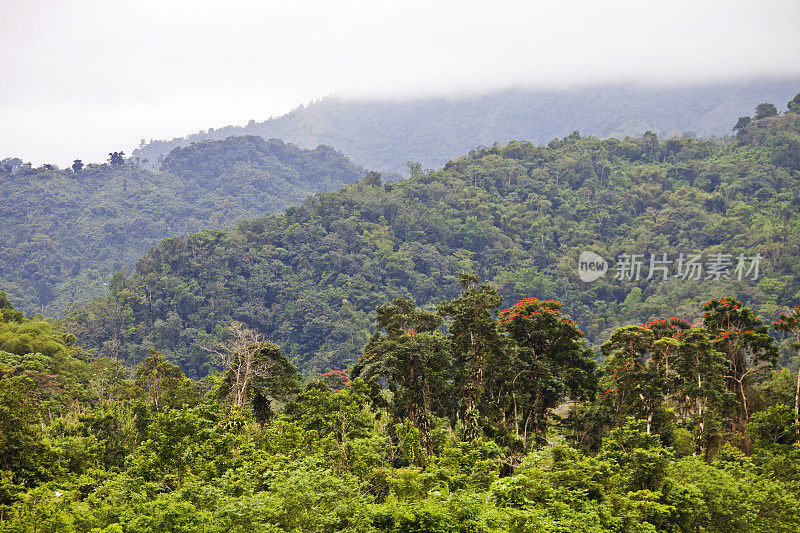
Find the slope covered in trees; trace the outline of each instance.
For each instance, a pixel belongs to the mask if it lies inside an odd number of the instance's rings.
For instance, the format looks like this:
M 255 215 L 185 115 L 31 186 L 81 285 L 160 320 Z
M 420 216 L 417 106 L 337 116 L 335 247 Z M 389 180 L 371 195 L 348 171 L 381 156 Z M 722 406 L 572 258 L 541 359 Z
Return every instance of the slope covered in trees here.
M 153 141 L 133 152 L 154 164 L 173 148 L 196 141 L 245 134 L 282 138 L 308 148 L 323 144 L 335 147 L 366 168 L 405 173 L 407 161 L 421 162 L 425 168 L 437 168 L 455 156 L 478 146 L 524 139 L 538 144 L 566 136 L 573 130 L 600 137 L 638 135 L 650 129 L 662 137 L 691 132 L 699 136 L 726 135 L 737 118 L 764 101 L 785 102 L 796 94 L 800 79 L 753 81 L 710 85 L 665 87 L 597 86 L 573 89 L 534 90 L 518 89 L 483 96 L 423 99 L 403 101 L 365 101 L 343 98 L 328 98 L 297 109 L 285 115 L 262 122 L 252 121 L 245 127 L 231 126 L 205 131 L 168 141 Z
M 433 311 L 402 298 L 378 306 L 373 335 L 358 364 L 343 375 L 326 374 L 303 384 L 278 346 L 238 323 L 229 323 L 219 341 L 222 369 L 201 381 L 193 381 L 155 349 L 134 369 L 73 345 L 74 337 L 48 321 L 26 318 L 0 297 L 0 531 L 93 531 L 449 533 L 477 532 L 796 532 L 800 527 L 800 427 L 791 409 L 794 375 L 774 371 L 775 341 L 752 311 L 733 298 L 717 299 L 704 303 L 702 323 L 696 325 L 674 318 L 616 329 L 602 347 L 607 362 L 597 366 L 582 334 L 557 301 L 528 297 L 498 313 L 498 290 L 465 273 L 459 294 Z M 800 307 L 779 319 L 797 334 Z
M 146 171 L 135 159 L 125 160 L 120 153 L 113 153 L 109 164 L 81 166 L 78 161 L 71 169 L 60 170 L 50 165 L 32 169 L 18 160 L 10 160 L 0 168 L 0 243 L 0 286 L 20 308 L 28 312 L 60 313 L 70 302 L 103 294 L 110 277 L 122 267 L 132 267 L 141 255 L 164 238 L 212 227 L 230 227 L 239 219 L 280 211 L 315 192 L 333 190 L 358 179 L 363 172 L 340 154 L 327 147 L 305 150 L 278 140 L 265 140 L 259 137 L 233 137 L 225 140 L 204 142 L 175 150 L 165 158 L 162 172 Z
M 573 134 L 540 147 L 523 141 L 473 151 L 434 172 L 416 172 L 411 179 L 385 184 L 375 172 L 339 191 L 318 195 L 281 215 L 241 221 L 233 231 L 210 230 L 165 240 L 143 257 L 130 277 L 115 276 L 110 295 L 75 311 L 69 318 L 83 344 L 131 362 L 140 362 L 152 347 L 166 354 L 192 376 L 207 373 L 209 358 L 201 346 L 218 338 L 228 320 L 241 321 L 282 345 L 287 356 L 306 373 L 350 367 L 369 338 L 374 308 L 401 295 L 424 305 L 454 297 L 459 291 L 458 272 L 471 271 L 496 284 L 505 303 L 531 296 L 559 299 L 592 343 L 604 342 L 618 326 L 665 316 L 696 320 L 700 302 L 724 295 L 735 296 L 763 316 L 774 319 L 780 305 L 796 305 L 800 299 L 800 159 L 800 113 L 770 113 L 739 123 L 736 136 L 721 144 L 685 136 L 661 140 L 649 132 L 642 137 L 604 140 Z M 614 271 L 589 284 L 578 279 L 577 259 L 582 250 L 592 250 L 612 262 L 624 254 L 673 259 L 698 254 L 705 263 L 721 256 L 734 263 L 723 274 L 664 278 L 658 269 L 649 280 L 647 263 L 636 280 L 631 274 L 615 280 Z M 759 273 L 733 270 L 738 256 L 761 257 Z

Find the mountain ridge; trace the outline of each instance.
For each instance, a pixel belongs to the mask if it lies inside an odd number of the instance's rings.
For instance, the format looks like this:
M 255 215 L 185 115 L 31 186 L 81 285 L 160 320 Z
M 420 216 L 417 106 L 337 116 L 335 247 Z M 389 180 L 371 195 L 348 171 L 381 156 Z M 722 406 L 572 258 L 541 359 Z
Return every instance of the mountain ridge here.
M 84 344 L 136 363 L 153 347 L 164 351 L 187 371 L 197 376 L 207 372 L 207 355 L 198 348 L 213 339 L 231 319 L 246 324 L 282 345 L 288 356 L 307 373 L 346 368 L 358 357 L 371 333 L 369 329 L 376 306 L 397 297 L 411 298 L 425 306 L 458 294 L 458 272 L 472 272 L 498 286 L 506 304 L 529 296 L 570 302 L 567 309 L 593 343 L 602 342 L 615 327 L 669 315 L 694 320 L 699 301 L 732 294 L 763 315 L 774 316 L 779 306 L 800 304 L 798 257 L 800 253 L 800 114 L 795 112 L 756 119 L 724 142 L 686 137 L 659 140 L 653 133 L 620 141 L 572 134 L 544 145 L 516 141 L 470 151 L 435 171 L 416 170 L 411 178 L 385 183 L 377 172 L 341 189 L 316 195 L 281 215 L 242 220 L 233 230 L 201 232 L 164 241 L 141 258 L 132 276 L 114 279 L 110 296 L 78 309 L 69 319 Z M 588 284 L 577 279 L 577 258 L 582 250 L 591 250 L 610 260 L 622 254 L 701 254 L 762 255 L 763 280 L 679 280 L 613 279 L 612 275 Z
M 244 134 L 275 137 L 307 147 L 325 144 L 338 149 L 366 168 L 405 175 L 407 161 L 420 162 L 425 168 L 437 168 L 456 156 L 477 147 L 524 139 L 541 145 L 575 130 L 602 138 L 636 136 L 650 130 L 664 137 L 690 132 L 703 137 L 727 135 L 739 116 L 750 114 L 758 103 L 776 101 L 780 107 L 796 94 L 800 78 L 777 79 L 666 87 L 623 85 L 606 85 L 561 89 L 510 89 L 485 95 L 446 98 L 436 97 L 402 101 L 354 99 L 330 97 L 297 108 L 284 115 L 259 122 L 252 120 L 245 126 L 225 126 L 166 141 L 153 141 L 134 150 L 134 155 L 154 166 L 171 149 L 204 140 Z
M 312 193 L 335 189 L 362 176 L 364 171 L 340 153 L 326 146 L 308 150 L 279 140 L 250 136 L 207 141 L 175 150 L 168 155 L 162 171 L 150 171 L 136 164 L 135 160 L 121 160 L 116 163 L 61 170 L 51 166 L 32 168 L 28 165 L 17 166 L 11 171 L 0 170 L 0 215 L 5 219 L 0 231 L 0 291 L 6 291 L 16 306 L 28 313 L 38 311 L 59 315 L 70 303 L 103 294 L 111 276 L 121 268 L 132 268 L 141 255 L 165 238 L 207 228 L 233 226 L 239 218 L 260 216 L 301 202 Z

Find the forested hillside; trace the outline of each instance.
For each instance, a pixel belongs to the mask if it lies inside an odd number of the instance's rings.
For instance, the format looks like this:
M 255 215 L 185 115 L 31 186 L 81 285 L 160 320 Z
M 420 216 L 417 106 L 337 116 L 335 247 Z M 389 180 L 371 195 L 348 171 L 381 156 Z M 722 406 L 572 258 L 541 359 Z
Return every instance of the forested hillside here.
M 390 101 L 328 98 L 297 109 L 285 115 L 260 122 L 252 121 L 245 127 L 231 126 L 201 132 L 167 141 L 152 141 L 133 152 L 154 165 L 173 148 L 197 141 L 246 134 L 280 138 L 310 148 L 323 144 L 335 147 L 366 168 L 406 173 L 408 161 L 421 162 L 426 169 L 440 167 L 457 155 L 481 145 L 488 146 L 513 140 L 528 140 L 536 144 L 563 137 L 575 130 L 601 138 L 635 136 L 650 130 L 663 137 L 691 132 L 699 136 L 726 135 L 737 118 L 764 101 L 785 102 L 794 96 L 800 83 L 797 78 L 703 85 L 664 87 L 633 87 L 629 85 L 612 85 L 567 89 L 538 90 L 520 89 L 480 96 Z
M 10 160 L 0 167 L 0 290 L 7 292 L 18 307 L 28 312 L 60 313 L 74 300 L 83 300 L 103 294 L 112 275 L 125 266 L 131 269 L 141 255 L 164 238 L 208 228 L 231 227 L 239 218 L 261 216 L 300 203 L 311 193 L 336 189 L 361 177 L 364 173 L 341 154 L 327 147 L 305 150 L 291 144 L 251 136 L 199 143 L 173 151 L 165 158 L 162 172 L 145 170 L 135 159 L 125 159 L 116 152 L 109 164 L 84 166 L 78 161 L 72 168 L 60 170 L 51 165 L 35 168 Z
M 794 375 L 774 368 L 777 349 L 766 325 L 736 299 L 714 299 L 697 308 L 703 319 L 695 326 L 674 317 L 620 328 L 601 347 L 606 362 L 598 368 L 581 332 L 556 301 L 526 298 L 500 311 L 497 290 L 471 275 L 461 275 L 459 295 L 431 310 L 403 298 L 378 306 L 373 334 L 358 364 L 348 372 L 330 372 L 304 383 L 278 347 L 240 324 L 230 323 L 213 350 L 222 369 L 201 381 L 193 381 L 155 349 L 131 371 L 120 361 L 75 347 L 73 335 L 39 317 L 25 318 L 0 294 L 0 530 L 64 532 L 290 532 L 413 533 L 638 532 L 793 533 L 800 529 L 800 443 Z M 776 317 L 777 337 L 800 341 L 800 307 Z
M 202 347 L 220 337 L 230 319 L 242 322 L 282 345 L 287 356 L 307 374 L 351 366 L 370 337 L 374 310 L 380 304 L 403 295 L 423 305 L 454 297 L 459 291 L 458 272 L 469 271 L 496 285 L 506 304 L 530 296 L 559 299 L 592 343 L 605 342 L 616 327 L 672 315 L 693 322 L 701 302 L 724 294 L 737 297 L 763 317 L 774 318 L 779 306 L 800 303 L 800 119 L 796 98 L 791 111 L 780 116 L 773 105 L 759 106 L 755 118 L 743 117 L 737 124 L 737 134 L 722 144 L 685 136 L 661 140 L 649 131 L 643 137 L 604 140 L 575 133 L 542 147 L 524 141 L 476 150 L 431 173 L 417 170 L 412 178 L 385 184 L 375 172 L 338 191 L 318 195 L 280 215 L 241 221 L 233 231 L 211 230 L 165 240 L 140 259 L 131 277 L 115 276 L 110 285 L 111 294 L 73 312 L 68 321 L 83 344 L 131 363 L 141 362 L 151 348 L 161 351 L 190 375 L 201 376 L 209 370 L 209 352 Z M 588 284 L 578 279 L 577 258 L 587 248 L 614 262 L 622 254 L 641 254 L 644 258 L 698 254 L 705 261 L 724 253 L 735 263 L 718 279 L 647 276 L 647 263 L 640 278 L 615 279 L 614 272 Z M 735 274 L 736 256 L 761 257 L 760 271 Z

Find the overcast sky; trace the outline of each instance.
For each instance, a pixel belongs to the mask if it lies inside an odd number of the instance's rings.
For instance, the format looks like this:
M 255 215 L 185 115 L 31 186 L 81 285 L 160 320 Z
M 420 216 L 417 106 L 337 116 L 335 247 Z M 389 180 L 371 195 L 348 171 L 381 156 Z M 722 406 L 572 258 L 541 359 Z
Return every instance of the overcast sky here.
M 261 121 L 328 94 L 374 98 L 401 98 L 483 92 L 515 86 L 562 86 L 620 81 L 640 83 L 698 83 L 770 76 L 800 75 L 800 0 L 716 1 L 492 1 L 338 0 L 329 2 L 298 0 L 274 1 L 66 0 L 0 0 L 0 157 L 17 156 L 34 163 L 51 162 L 63 165 L 75 158 L 101 162 L 112 149 L 130 151 L 141 138 L 171 138 L 211 127 Z

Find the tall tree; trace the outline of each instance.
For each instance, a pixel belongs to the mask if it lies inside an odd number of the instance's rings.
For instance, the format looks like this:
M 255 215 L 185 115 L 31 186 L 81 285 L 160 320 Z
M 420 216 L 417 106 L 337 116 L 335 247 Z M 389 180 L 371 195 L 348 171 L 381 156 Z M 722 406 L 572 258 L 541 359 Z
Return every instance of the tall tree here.
M 501 332 L 508 335 L 515 349 L 507 367 L 498 378 L 498 395 L 503 388 L 509 389 L 512 405 L 515 434 L 526 446 L 529 424 L 539 434 L 543 433 L 546 425 L 548 410 L 555 407 L 567 397 L 574 400 L 592 396 L 597 385 L 596 364 L 591 358 L 592 352 L 587 346 L 582 333 L 573 320 L 563 312 L 559 301 L 527 298 L 500 312 L 499 321 Z
M 737 123 L 733 126 L 733 131 L 737 132 L 737 135 L 741 136 L 746 132 L 747 126 L 749 126 L 752 120 L 749 116 L 743 116 L 738 119 Z
M 379 306 L 376 311 L 375 332 L 364 349 L 364 354 L 353 369 L 352 376 L 362 378 L 368 383 L 374 385 L 384 381 L 393 395 L 392 401 L 397 418 L 407 418 L 425 435 L 429 433 L 434 404 L 444 402 L 445 374 L 450 362 L 448 341 L 439 330 L 443 319 L 434 312 L 420 308 L 411 300 L 399 297 L 390 304 Z
M 283 354 L 279 346 L 273 342 L 268 341 L 260 343 L 258 352 L 255 354 L 256 368 L 262 370 L 254 372 L 254 377 L 250 385 L 250 390 L 246 391 L 250 399 L 256 419 L 263 424 L 270 420 L 273 416 L 276 408 L 290 400 L 300 391 L 300 384 L 301 376 L 295 367 Z
M 264 340 L 258 332 L 237 322 L 232 322 L 228 329 L 228 340 L 207 344 L 203 347 L 217 356 L 218 362 L 226 372 L 224 380 L 228 388 L 228 396 L 234 409 L 242 409 L 249 398 L 253 401 L 255 413 L 262 419 L 268 417 L 269 405 L 273 399 L 282 399 L 296 390 L 298 379 L 297 372 L 288 360 L 281 354 L 280 347 L 273 342 Z
M 108 159 L 109 163 L 112 167 L 120 167 L 124 165 L 124 152 L 121 151 L 117 152 L 116 151 L 108 154 L 110 159 Z
M 776 105 L 769 103 L 762 103 L 757 105 L 754 120 L 758 120 L 778 115 Z
M 439 305 L 439 312 L 445 317 L 452 319 L 449 330 L 456 370 L 456 382 L 463 399 L 463 417 L 466 439 L 475 439 L 479 434 L 479 407 L 484 390 L 484 383 L 487 366 L 495 359 L 503 358 L 503 346 L 504 340 L 501 336 L 494 316 L 502 301 L 496 289 L 488 285 L 479 285 L 479 276 L 472 274 L 461 273 L 460 280 L 463 289 L 461 295 L 454 300 Z
M 800 307 L 795 307 L 789 312 L 780 312 L 778 321 L 773 322 L 773 326 L 776 330 L 786 332 L 793 336 L 795 340 L 793 346 L 798 352 L 798 373 L 795 392 L 794 419 L 796 429 L 796 433 L 800 434 L 800 353 Z M 800 98 L 799 94 L 796 99 Z
M 750 308 L 745 307 L 735 298 L 716 298 L 704 304 L 703 324 L 712 336 L 715 349 L 726 355 L 728 370 L 725 376 L 727 388 L 736 394 L 738 403 L 733 421 L 734 429 L 741 433 L 744 450 L 750 449 L 746 428 L 750 413 L 748 403 L 748 394 L 752 386 L 755 372 L 762 366 L 774 364 L 777 358 L 777 349 L 772 338 L 768 335 L 766 326 L 762 325 L 760 320 L 755 317 Z
M 676 375 L 674 390 L 674 397 L 678 406 L 678 412 L 681 417 L 690 420 L 696 428 L 696 435 L 702 447 L 707 451 L 711 434 L 711 422 L 715 420 L 714 415 L 721 411 L 726 394 L 725 377 L 727 366 L 725 354 L 715 349 L 714 344 L 706 328 L 691 328 L 681 332 L 677 355 L 674 364 Z
M 654 320 L 644 326 L 653 333 L 653 341 L 651 357 L 651 363 L 658 378 L 665 383 L 669 390 L 676 376 L 674 364 L 679 348 L 681 335 L 692 327 L 687 321 L 673 317 L 673 318 Z
M 646 428 L 647 434 L 651 433 L 654 415 L 661 407 L 669 385 L 658 378 L 657 368 L 652 357 L 652 353 L 655 337 L 652 330 L 644 326 L 625 326 L 614 331 L 608 341 L 601 345 L 601 351 L 606 358 L 605 365 L 605 375 L 602 381 L 605 390 L 604 397 L 611 405 L 620 420 L 630 416 L 646 419 L 647 423 Z

